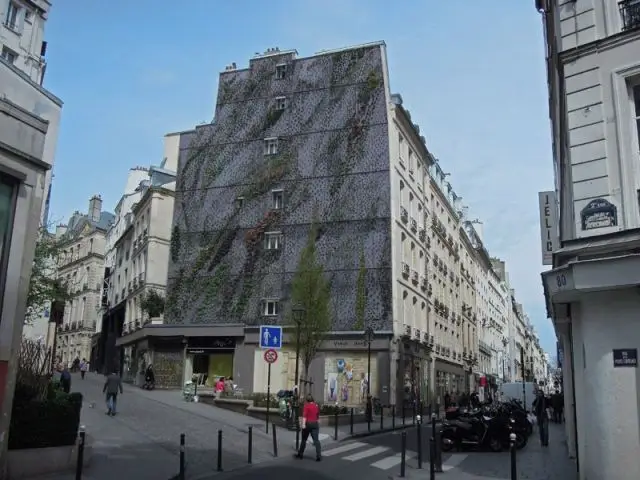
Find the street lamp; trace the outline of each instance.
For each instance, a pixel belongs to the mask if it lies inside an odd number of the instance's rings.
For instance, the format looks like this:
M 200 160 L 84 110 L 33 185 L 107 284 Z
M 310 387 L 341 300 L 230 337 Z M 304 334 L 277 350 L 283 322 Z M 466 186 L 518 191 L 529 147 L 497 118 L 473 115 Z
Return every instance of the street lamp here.
M 364 334 L 365 341 L 367 344 L 367 356 L 368 360 L 367 373 L 367 399 L 366 412 L 368 427 L 368 431 L 371 431 L 372 411 L 371 386 L 371 344 L 374 338 L 375 333 L 372 327 L 370 325 L 365 329 Z
M 301 324 L 305 314 L 305 309 L 301 307 L 294 307 L 292 310 L 293 318 L 296 328 L 296 346 L 295 369 L 294 385 L 293 410 L 296 432 L 296 441 L 295 439 L 296 452 L 299 448 L 300 436 L 299 409 L 299 364 L 300 348 Z
M 502 341 L 503 347 L 502 367 L 503 378 L 503 382 L 507 382 L 506 381 L 505 363 L 506 349 L 508 342 L 507 337 L 503 337 Z

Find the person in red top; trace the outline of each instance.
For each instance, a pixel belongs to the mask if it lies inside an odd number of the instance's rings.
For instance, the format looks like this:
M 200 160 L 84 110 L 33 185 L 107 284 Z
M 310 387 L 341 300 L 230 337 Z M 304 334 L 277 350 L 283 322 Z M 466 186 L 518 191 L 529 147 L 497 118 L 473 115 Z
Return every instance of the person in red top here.
M 302 459 L 304 454 L 309 435 L 312 437 L 316 452 L 316 461 L 321 461 L 321 445 L 319 439 L 319 424 L 320 408 L 311 395 L 308 395 L 303 409 L 301 426 L 302 430 L 302 437 L 298 453 L 294 456 L 299 459 Z

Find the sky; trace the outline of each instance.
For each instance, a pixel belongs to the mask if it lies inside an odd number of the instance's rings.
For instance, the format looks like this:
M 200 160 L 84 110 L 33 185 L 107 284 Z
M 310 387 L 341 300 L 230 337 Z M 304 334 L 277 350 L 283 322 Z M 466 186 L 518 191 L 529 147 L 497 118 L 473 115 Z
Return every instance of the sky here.
M 484 242 L 491 254 L 506 260 L 512 286 L 535 326 L 545 350 L 555 354 L 555 334 L 546 314 L 540 276 L 541 258 L 537 191 L 554 190 L 542 25 L 533 1 L 497 0 L 486 2 L 474 0 L 404 0 L 400 3 L 380 0 L 244 0 L 240 1 L 190 0 L 182 3 L 166 0 L 54 0 L 46 30 L 48 68 L 44 86 L 64 101 L 60 134 L 56 154 L 50 220 L 61 223 L 76 210 L 85 211 L 92 194 L 101 193 L 105 209 L 113 210 L 122 193 L 129 167 L 158 165 L 162 159 L 162 138 L 165 133 L 190 129 L 213 118 L 219 71 L 234 61 L 243 69 L 254 54 L 270 48 L 297 49 L 301 57 L 320 51 L 381 40 L 386 41 L 392 93 L 400 93 L 415 122 L 419 124 L 431 152 L 438 157 L 457 194 L 462 196 L 471 216 L 482 220 Z

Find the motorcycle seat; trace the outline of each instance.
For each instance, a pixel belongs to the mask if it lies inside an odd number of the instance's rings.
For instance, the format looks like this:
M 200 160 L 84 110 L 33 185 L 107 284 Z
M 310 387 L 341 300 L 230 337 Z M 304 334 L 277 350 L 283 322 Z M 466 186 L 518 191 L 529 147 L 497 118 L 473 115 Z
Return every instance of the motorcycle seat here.
M 451 424 L 466 430 L 471 430 L 472 426 L 471 424 L 463 421 L 454 420 L 449 423 Z

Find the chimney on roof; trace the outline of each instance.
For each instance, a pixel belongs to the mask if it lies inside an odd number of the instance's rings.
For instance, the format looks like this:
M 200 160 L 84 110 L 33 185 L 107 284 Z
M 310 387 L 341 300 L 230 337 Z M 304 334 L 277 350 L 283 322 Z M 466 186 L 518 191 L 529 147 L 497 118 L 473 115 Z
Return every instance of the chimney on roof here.
M 88 215 L 90 220 L 97 223 L 100 219 L 102 206 L 102 200 L 100 195 L 95 195 L 90 198 Z

